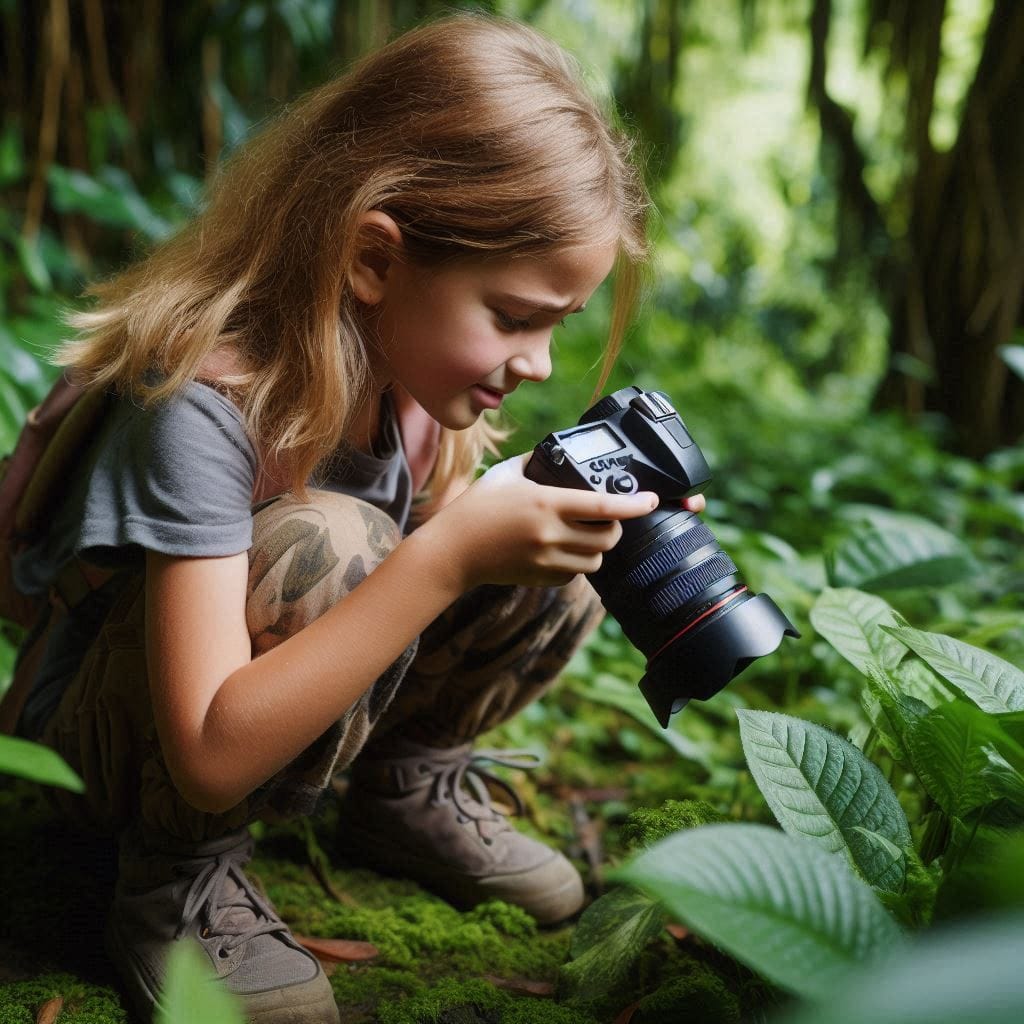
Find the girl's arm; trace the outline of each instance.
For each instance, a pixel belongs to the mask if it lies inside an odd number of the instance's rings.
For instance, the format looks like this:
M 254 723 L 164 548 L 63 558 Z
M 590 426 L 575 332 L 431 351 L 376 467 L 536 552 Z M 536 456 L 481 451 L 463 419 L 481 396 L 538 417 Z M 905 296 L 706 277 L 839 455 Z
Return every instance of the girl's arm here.
M 652 494 L 618 496 L 540 486 L 522 477 L 525 456 L 498 465 L 406 539 L 349 595 L 304 629 L 253 661 L 245 616 L 248 558 L 245 553 L 223 558 L 182 559 L 150 552 L 147 556 L 147 652 L 155 721 L 168 768 L 183 797 L 197 808 L 214 813 L 226 811 L 295 758 L 350 707 L 433 620 L 465 591 L 482 583 L 562 585 L 579 572 L 593 572 L 622 533 L 618 520 L 644 515 L 655 506 Z

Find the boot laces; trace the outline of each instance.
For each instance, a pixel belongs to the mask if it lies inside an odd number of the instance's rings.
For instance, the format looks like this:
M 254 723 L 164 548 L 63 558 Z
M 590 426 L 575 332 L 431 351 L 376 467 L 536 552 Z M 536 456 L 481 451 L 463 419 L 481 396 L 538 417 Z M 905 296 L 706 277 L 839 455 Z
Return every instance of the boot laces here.
M 220 946 L 221 955 L 228 954 L 239 946 L 260 935 L 289 931 L 287 926 L 260 896 L 242 870 L 241 864 L 247 859 L 245 850 L 233 849 L 211 858 L 195 877 L 186 896 L 181 923 L 174 938 L 180 939 L 201 914 L 202 925 L 201 934 L 204 938 L 218 936 L 226 939 Z M 229 878 L 234 884 L 234 892 L 225 893 Z M 251 919 L 251 923 L 245 924 L 246 919 Z
M 467 752 L 467 756 L 453 763 L 433 765 L 437 770 L 431 795 L 435 802 L 444 803 L 451 799 L 458 813 L 473 821 L 497 820 L 508 815 L 493 804 L 489 786 L 495 786 L 510 797 L 514 808 L 513 814 L 522 815 L 525 809 L 521 797 L 507 781 L 487 770 L 484 765 L 523 769 L 537 768 L 542 762 L 540 757 L 528 750 L 482 750 Z

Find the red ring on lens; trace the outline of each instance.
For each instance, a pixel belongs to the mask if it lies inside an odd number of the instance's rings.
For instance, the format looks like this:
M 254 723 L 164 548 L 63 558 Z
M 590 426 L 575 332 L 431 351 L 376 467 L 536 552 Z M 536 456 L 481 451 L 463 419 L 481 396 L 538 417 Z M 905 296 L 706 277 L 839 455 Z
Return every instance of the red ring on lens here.
M 745 585 L 735 590 L 689 623 L 658 650 L 647 662 L 648 667 L 668 648 L 688 632 L 694 628 L 702 621 L 749 589 L 747 585 Z

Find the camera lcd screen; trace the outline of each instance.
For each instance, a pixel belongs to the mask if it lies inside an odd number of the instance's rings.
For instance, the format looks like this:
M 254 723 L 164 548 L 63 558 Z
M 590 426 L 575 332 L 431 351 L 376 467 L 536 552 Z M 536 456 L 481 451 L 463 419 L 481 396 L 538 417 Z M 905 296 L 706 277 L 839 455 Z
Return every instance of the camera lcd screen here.
M 578 463 L 586 462 L 618 450 L 623 447 L 622 443 L 610 429 L 603 425 L 598 425 L 589 430 L 577 432 L 561 439 L 561 444 L 564 450 Z

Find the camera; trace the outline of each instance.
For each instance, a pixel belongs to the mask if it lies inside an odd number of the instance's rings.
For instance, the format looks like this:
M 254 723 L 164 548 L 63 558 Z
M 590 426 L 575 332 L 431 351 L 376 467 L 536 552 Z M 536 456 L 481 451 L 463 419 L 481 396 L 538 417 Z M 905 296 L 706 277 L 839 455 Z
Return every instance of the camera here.
M 706 461 L 668 397 L 661 391 L 645 391 L 633 385 L 603 397 L 583 415 L 576 426 L 551 433 L 535 447 L 524 474 L 541 484 L 620 494 L 649 490 L 659 495 L 659 505 L 645 517 L 622 521 L 622 537 L 590 579 L 608 612 L 619 622 L 625 635 L 648 659 L 640 689 L 661 725 L 667 727 L 671 717 L 693 699 L 709 699 L 753 661 L 776 650 L 784 636 L 800 637 L 798 632 L 767 594 L 754 594 L 743 581 L 736 566 L 698 517 L 681 506 L 682 500 L 701 491 L 712 478 Z

